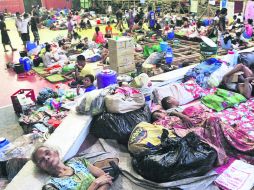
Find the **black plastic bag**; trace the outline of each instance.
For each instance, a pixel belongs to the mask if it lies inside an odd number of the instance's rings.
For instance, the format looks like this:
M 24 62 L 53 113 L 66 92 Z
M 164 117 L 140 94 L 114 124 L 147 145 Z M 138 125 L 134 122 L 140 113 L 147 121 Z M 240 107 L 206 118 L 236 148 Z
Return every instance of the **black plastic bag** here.
M 171 138 L 167 137 L 168 131 L 164 130 L 161 139 L 162 143 L 160 147 L 156 150 L 151 150 L 148 154 L 144 155 L 137 155 L 132 159 L 132 163 L 134 170 L 146 179 L 159 183 L 173 181 L 191 177 L 194 177 L 203 175 L 213 168 L 217 158 L 217 154 L 215 150 L 207 144 L 201 141 L 198 136 L 193 133 L 188 133 L 185 137 L 181 138 Z
M 150 110 L 148 106 L 144 106 L 146 107 L 133 111 L 122 114 L 118 114 L 110 113 L 105 112 L 98 116 L 94 117 L 93 121 L 92 122 L 91 133 L 97 137 L 99 138 L 110 139 L 114 139 L 118 141 L 119 143 L 126 144 L 128 143 L 129 137 L 132 131 L 136 125 L 143 121 L 150 122 L 151 118 L 151 114 Z

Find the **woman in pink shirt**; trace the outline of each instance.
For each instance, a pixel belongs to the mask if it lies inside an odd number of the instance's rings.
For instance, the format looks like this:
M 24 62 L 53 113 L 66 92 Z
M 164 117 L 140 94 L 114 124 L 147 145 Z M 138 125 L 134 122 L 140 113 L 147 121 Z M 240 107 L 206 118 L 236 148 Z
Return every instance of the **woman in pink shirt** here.
M 97 27 L 99 26 L 95 27 L 95 32 L 93 37 L 93 41 L 94 41 L 98 44 L 103 44 L 107 41 L 104 39 L 103 33 L 101 32 L 99 27 Z
M 253 34 L 253 28 L 252 23 L 253 25 L 253 20 L 252 19 L 248 19 L 248 24 L 245 25 L 245 31 L 243 33 L 243 37 L 247 39 L 251 38 Z

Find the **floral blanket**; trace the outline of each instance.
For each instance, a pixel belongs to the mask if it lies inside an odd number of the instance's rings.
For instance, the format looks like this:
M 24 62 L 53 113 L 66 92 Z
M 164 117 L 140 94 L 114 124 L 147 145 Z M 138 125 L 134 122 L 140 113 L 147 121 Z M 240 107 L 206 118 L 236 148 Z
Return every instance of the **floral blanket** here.
M 223 120 L 222 121 L 222 127 L 224 135 L 228 142 L 236 149 L 242 152 L 243 152 L 254 155 L 254 98 L 253 98 L 233 108 L 229 108 L 220 112 L 214 114 Z

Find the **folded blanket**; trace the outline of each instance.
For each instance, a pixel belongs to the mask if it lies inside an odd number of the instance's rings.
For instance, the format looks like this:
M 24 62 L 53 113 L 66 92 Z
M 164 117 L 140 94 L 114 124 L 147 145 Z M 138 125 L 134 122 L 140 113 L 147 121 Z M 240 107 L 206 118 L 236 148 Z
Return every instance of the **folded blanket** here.
M 246 101 L 246 99 L 243 95 L 229 91 L 222 89 L 217 89 L 217 90 L 215 93 L 215 94 L 208 95 L 202 98 L 201 101 L 203 104 L 212 109 L 218 112 L 230 107 L 233 107 L 238 104 Z

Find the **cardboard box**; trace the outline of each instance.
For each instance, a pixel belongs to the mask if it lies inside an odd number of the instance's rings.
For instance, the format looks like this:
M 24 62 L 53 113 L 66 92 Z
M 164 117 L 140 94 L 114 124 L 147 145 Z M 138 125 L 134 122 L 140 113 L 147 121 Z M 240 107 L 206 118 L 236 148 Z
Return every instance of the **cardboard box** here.
M 109 48 L 109 57 L 115 57 L 124 56 L 133 55 L 134 57 L 135 50 L 134 52 L 134 48 L 125 48 L 127 49 L 117 50 L 118 51 L 110 50 Z
M 134 55 L 129 55 L 127 56 L 111 57 L 109 57 L 109 60 L 110 66 L 114 67 L 118 67 L 134 63 Z
M 115 70 L 118 74 L 122 74 L 130 72 L 135 71 L 136 67 L 135 68 L 135 63 L 131 63 L 133 64 L 130 64 L 118 67 L 111 67 L 112 70 Z
M 133 42 L 133 38 L 127 37 L 120 37 L 120 38 L 116 40 L 117 39 L 110 38 L 112 39 L 108 39 L 109 50 L 119 50 L 128 48 L 132 48 L 134 47 Z

